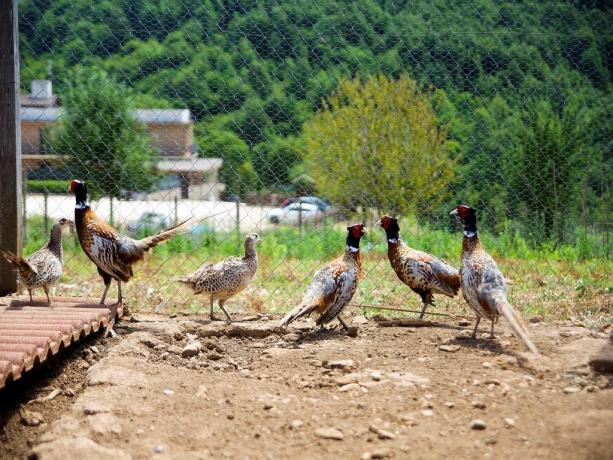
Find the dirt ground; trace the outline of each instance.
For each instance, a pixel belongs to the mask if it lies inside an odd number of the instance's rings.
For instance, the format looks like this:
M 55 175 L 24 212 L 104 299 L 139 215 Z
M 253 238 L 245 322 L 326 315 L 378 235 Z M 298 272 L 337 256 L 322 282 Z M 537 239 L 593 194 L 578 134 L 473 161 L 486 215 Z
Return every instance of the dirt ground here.
M 590 357 L 613 345 L 609 329 L 591 330 L 569 323 L 535 323 L 528 326 L 544 357 L 533 359 L 503 324 L 497 325 L 498 339 L 468 339 L 469 322 L 455 320 L 428 327 L 381 327 L 373 318 L 347 318 L 360 328 L 355 339 L 336 329 L 314 334 L 311 322 L 299 322 L 284 332 L 274 327 L 275 319 L 268 316 L 251 317 L 231 326 L 207 321 L 204 316 L 163 316 L 137 315 L 116 325 L 117 338 L 94 337 L 47 361 L 43 367 L 0 391 L 0 458 L 88 459 L 327 458 L 465 458 L 608 459 L 613 458 L 613 376 L 594 373 L 587 363 Z M 38 412 L 44 421 L 37 426 L 26 426 L 22 420 L 23 411 Z M 57 390 L 62 390 L 54 399 L 27 403 Z M 488 324 L 480 330 L 487 337 Z

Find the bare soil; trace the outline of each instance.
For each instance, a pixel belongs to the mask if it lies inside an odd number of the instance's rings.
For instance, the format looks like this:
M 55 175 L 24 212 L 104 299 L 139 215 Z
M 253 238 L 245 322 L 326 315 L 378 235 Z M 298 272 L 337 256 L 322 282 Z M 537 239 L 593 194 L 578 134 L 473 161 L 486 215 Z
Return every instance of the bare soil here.
M 544 355 L 534 359 L 501 323 L 495 340 L 466 338 L 470 325 L 456 321 L 430 327 L 381 327 L 371 318 L 355 317 L 360 333 L 353 339 L 338 329 L 314 333 L 310 322 L 301 322 L 285 331 L 277 329 L 271 316 L 245 318 L 238 324 L 211 323 L 202 316 L 139 316 L 116 325 L 117 339 L 96 337 L 75 346 L 0 392 L 0 458 L 30 458 L 55 459 L 78 458 L 155 459 L 258 458 L 460 458 L 610 459 L 613 448 L 613 376 L 594 373 L 587 363 L 590 357 L 611 346 L 610 330 L 593 331 L 570 323 L 530 323 L 530 332 Z M 19 413 L 24 409 L 41 413 L 45 422 L 37 427 L 24 426 Z M 27 403 L 58 388 L 64 392 L 50 401 Z M 182 357 L 185 346 L 195 342 L 195 356 Z M 487 324 L 480 330 L 487 336 Z

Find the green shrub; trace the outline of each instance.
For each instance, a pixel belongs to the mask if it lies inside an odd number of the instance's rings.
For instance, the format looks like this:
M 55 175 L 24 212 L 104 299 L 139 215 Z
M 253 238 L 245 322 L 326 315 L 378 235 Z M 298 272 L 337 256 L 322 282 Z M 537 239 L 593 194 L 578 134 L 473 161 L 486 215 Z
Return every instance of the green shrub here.
M 69 180 L 52 180 L 27 180 L 26 186 L 28 193 L 46 193 L 44 192 L 55 194 L 66 194 L 71 181 Z

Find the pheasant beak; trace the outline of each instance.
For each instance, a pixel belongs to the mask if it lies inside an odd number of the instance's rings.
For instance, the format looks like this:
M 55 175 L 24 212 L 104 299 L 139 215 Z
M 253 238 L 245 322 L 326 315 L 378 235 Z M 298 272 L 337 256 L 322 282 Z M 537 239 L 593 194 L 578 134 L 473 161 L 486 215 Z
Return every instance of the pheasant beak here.
M 459 215 L 458 214 L 458 210 L 456 209 L 458 208 L 454 209 L 450 212 L 450 215 L 455 216 Z

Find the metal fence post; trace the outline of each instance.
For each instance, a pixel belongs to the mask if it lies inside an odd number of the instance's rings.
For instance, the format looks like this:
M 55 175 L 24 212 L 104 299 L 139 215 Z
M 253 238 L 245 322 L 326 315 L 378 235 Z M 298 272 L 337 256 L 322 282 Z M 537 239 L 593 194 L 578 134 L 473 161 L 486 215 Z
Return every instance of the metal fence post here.
M 238 199 L 235 201 L 236 205 L 236 219 L 235 226 L 237 245 L 238 249 L 240 250 L 241 243 L 240 238 L 241 234 L 240 233 L 240 202 Z
M 174 199 L 174 225 L 177 225 L 179 221 L 178 216 L 178 198 L 175 194 Z
M 109 199 L 110 201 L 109 205 L 110 211 L 109 222 L 112 227 L 114 224 L 113 205 L 113 196 L 111 195 L 109 195 Z
M 48 191 L 44 191 L 44 227 L 45 235 L 47 235 L 49 231 L 49 227 L 48 206 L 48 195 L 49 197 Z
M 22 248 L 22 236 L 21 232 L 22 218 L 22 181 L 20 111 L 19 89 L 20 85 L 19 76 L 18 26 L 17 0 L 0 0 L 0 134 L 0 204 L 0 244 L 2 249 L 12 251 L 20 256 Z M 7 263 L 0 263 L 0 296 L 17 291 L 17 284 L 16 277 Z

